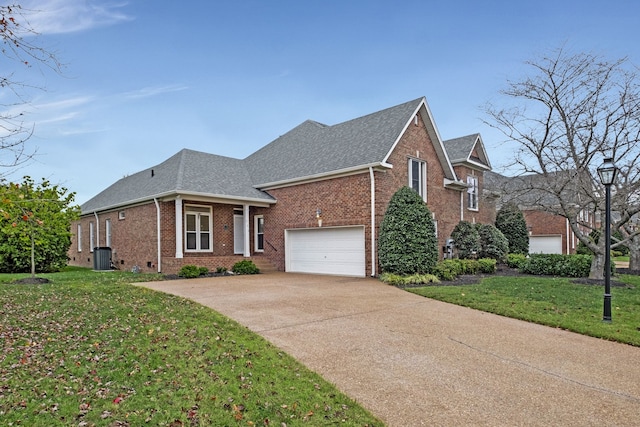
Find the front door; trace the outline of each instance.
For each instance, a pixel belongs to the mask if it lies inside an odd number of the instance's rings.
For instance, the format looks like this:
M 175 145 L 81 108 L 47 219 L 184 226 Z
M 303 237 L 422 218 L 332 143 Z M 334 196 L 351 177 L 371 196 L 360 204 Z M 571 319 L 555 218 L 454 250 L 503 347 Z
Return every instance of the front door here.
M 234 215 L 234 254 L 244 254 L 244 220 L 243 215 Z

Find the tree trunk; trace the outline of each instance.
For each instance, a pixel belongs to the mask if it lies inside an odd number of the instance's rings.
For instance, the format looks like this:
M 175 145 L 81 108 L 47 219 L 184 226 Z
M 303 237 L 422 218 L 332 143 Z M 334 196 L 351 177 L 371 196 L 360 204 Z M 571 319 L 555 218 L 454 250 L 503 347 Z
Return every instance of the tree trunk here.
M 590 279 L 597 279 L 601 280 L 604 279 L 604 270 L 605 258 L 604 254 L 595 254 L 592 261 L 589 276 Z
M 31 238 L 31 276 L 34 277 L 35 277 L 35 248 L 34 237 L 32 233 Z
M 636 271 L 640 270 L 640 236 L 637 235 L 632 238 L 630 243 L 628 246 L 630 251 L 629 256 L 629 269 L 632 271 Z

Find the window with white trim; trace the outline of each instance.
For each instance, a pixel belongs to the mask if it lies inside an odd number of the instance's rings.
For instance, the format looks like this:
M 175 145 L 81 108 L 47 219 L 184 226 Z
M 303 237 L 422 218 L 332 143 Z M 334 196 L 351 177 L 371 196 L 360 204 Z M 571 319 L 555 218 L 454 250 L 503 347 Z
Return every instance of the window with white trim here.
M 423 199 L 425 201 L 427 200 L 426 181 L 426 162 L 411 158 L 410 157 L 408 164 L 408 173 L 409 179 L 408 186 L 418 193 Z
M 90 241 L 90 252 L 93 252 L 95 245 L 94 233 L 95 234 L 94 228 L 94 224 L 95 223 L 91 222 L 89 224 L 90 227 L 89 228 L 90 237 L 89 235 Z
M 467 191 L 468 197 L 468 209 L 478 210 L 478 178 L 475 176 L 467 176 L 467 183 L 468 187 Z
M 213 247 L 212 242 L 212 221 L 211 208 L 209 207 L 187 205 L 185 208 L 185 247 L 186 251 L 195 252 L 211 252 Z
M 78 224 L 77 227 L 77 233 L 76 237 L 77 245 L 77 250 L 78 252 L 82 252 L 82 228 L 81 224 Z
M 254 219 L 255 241 L 254 242 L 255 252 L 264 252 L 264 219 L 263 215 L 255 215 Z
M 105 239 L 106 247 L 111 247 L 111 238 L 112 234 L 111 221 L 110 219 L 106 219 L 105 222 Z

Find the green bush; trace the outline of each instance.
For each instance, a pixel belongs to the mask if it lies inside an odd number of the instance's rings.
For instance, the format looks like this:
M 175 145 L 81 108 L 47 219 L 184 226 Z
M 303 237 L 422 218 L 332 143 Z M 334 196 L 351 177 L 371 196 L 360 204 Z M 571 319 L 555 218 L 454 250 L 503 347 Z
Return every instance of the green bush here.
M 482 258 L 478 260 L 479 272 L 485 274 L 492 274 L 496 272 L 497 268 L 497 262 L 495 259 L 489 258 Z
M 379 260 L 381 271 L 402 275 L 421 274 L 430 273 L 438 259 L 438 247 L 432 215 L 421 197 L 413 190 L 407 187 L 403 187 L 394 194 L 390 201 L 381 224 L 378 245 Z
M 179 272 L 179 276 L 181 277 L 188 278 L 195 278 L 200 276 L 200 268 L 194 265 L 183 265 L 180 270 Z
M 531 254 L 529 258 L 521 268 L 521 272 L 526 274 L 543 275 L 549 275 L 565 277 L 587 277 L 590 272 L 592 257 L 588 255 L 580 254 L 565 255 L 559 254 Z
M 509 203 L 505 205 L 497 212 L 495 224 L 496 228 L 502 232 L 508 242 L 508 253 L 527 255 L 529 251 L 529 238 L 527 226 L 522 212 L 517 205 Z
M 433 269 L 433 273 L 440 279 L 449 281 L 454 280 L 457 276 L 461 274 L 461 267 L 459 263 L 455 262 L 457 260 L 449 259 L 438 262 Z
M 380 280 L 385 283 L 394 286 L 398 286 L 398 287 L 410 285 L 424 285 L 432 283 L 438 283 L 441 281 L 435 275 L 429 274 L 417 274 L 405 276 L 400 275 L 392 273 L 382 273 L 379 277 Z
M 223 274 L 227 272 L 229 270 L 225 267 L 217 267 L 216 269 L 216 273 L 221 274 Z
M 207 267 L 198 267 L 199 273 L 199 275 L 204 275 L 208 274 L 209 270 Z
M 521 269 L 523 266 L 527 261 L 527 256 L 523 254 L 517 253 L 511 253 L 507 255 L 507 257 L 506 263 L 510 268 L 514 268 Z
M 475 226 L 478 232 L 480 243 L 480 249 L 478 253 L 478 258 L 490 258 L 499 261 L 504 261 L 509 249 L 509 244 L 504 234 L 493 225 L 491 224 L 476 224 Z
M 232 271 L 236 274 L 242 275 L 247 274 L 258 274 L 260 271 L 258 267 L 250 260 L 243 260 L 233 264 Z
M 460 221 L 454 228 L 450 237 L 454 240 L 454 247 L 458 258 L 467 259 L 475 258 L 480 249 L 480 237 L 476 228 L 474 225 L 467 221 Z

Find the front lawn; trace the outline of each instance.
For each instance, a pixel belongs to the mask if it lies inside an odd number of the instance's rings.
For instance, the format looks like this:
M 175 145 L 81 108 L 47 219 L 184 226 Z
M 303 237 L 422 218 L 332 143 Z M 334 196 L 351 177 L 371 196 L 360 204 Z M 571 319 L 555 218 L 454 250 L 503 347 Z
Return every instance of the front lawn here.
M 185 299 L 134 286 L 128 283 L 153 279 L 159 276 L 118 272 L 94 272 L 83 269 L 73 269 L 66 272 L 40 276 L 52 280 L 49 284 L 19 285 L 8 282 L 27 275 L 0 275 L 0 418 L 5 426 L 252 426 L 310 425 L 381 426 L 381 422 L 330 384 L 254 333 L 210 309 Z
M 408 289 L 408 291 L 427 297 L 501 315 L 568 330 L 583 334 L 640 346 L 640 276 L 619 275 L 614 280 L 626 283 L 626 287 L 612 287 L 612 323 L 602 322 L 603 308 L 603 286 L 578 284 L 572 283 L 571 279 L 539 276 L 490 276 L 483 279 L 478 284 L 455 286 L 432 286 Z

